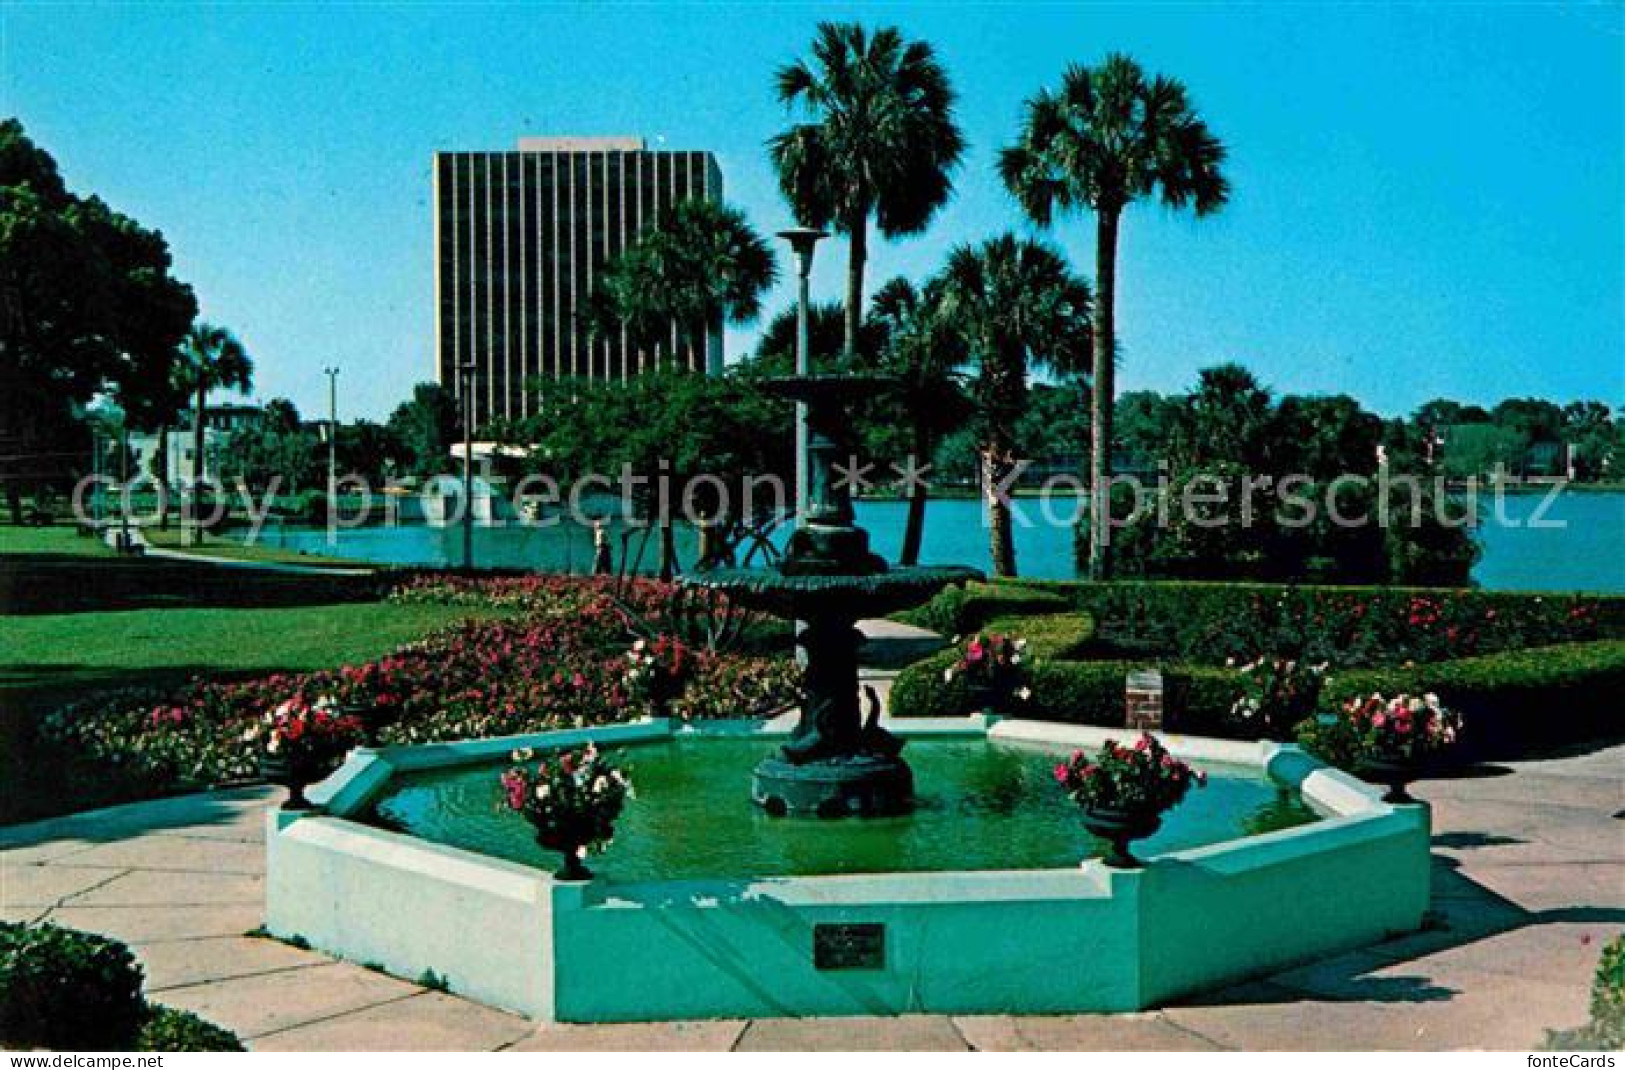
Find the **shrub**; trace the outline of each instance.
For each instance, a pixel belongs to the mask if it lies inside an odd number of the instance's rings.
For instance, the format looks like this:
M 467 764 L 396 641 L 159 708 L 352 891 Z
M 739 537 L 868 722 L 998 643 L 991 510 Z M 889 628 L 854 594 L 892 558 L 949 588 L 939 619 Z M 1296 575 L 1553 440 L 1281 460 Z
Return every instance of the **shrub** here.
M 1061 683 L 1053 669 L 1058 660 L 1078 656 L 1092 634 L 1092 621 L 1082 613 L 1022 618 L 998 618 L 989 622 L 989 628 L 1013 640 L 1026 640 L 1023 680 L 1030 693 L 1022 711 L 1036 717 L 1048 716 L 1044 711 L 1058 707 L 1053 703 L 1046 703 L 1043 697 Z M 903 669 L 893 683 L 889 701 L 890 713 L 900 716 L 957 716 L 971 711 L 978 703 L 969 678 L 958 670 L 964 653 L 958 648 L 948 648 Z
M 944 589 L 922 606 L 896 615 L 896 619 L 949 636 L 962 635 L 982 629 L 996 618 L 1030 617 L 1067 612 L 1072 608 L 1068 600 L 1060 595 L 1012 583 L 973 583 L 962 586 L 952 586 Z
M 1240 665 L 1237 669 L 1242 693 L 1230 710 L 1230 726 L 1239 734 L 1278 740 L 1287 739 L 1296 725 L 1317 710 L 1325 678 L 1326 663 L 1315 664 L 1302 659 L 1267 657 Z
M 86 1050 L 115 1050 L 128 1047 L 146 1013 L 142 995 L 143 972 L 126 946 L 118 941 L 49 924 L 0 923 L 0 1045 L 24 1049 L 40 1047 Z
M 1550 1033 L 1546 1045 L 1549 1050 L 1619 1050 L 1625 1047 L 1625 934 L 1617 936 L 1604 947 L 1594 979 L 1590 1003 L 1590 1021 L 1579 1029 Z
M 1271 655 L 1327 660 L 1339 667 L 1364 667 L 1433 661 L 1560 643 L 1625 637 L 1625 597 L 1456 590 L 1229 583 L 1114 581 L 1032 583 L 1030 587 L 1063 597 L 1094 618 L 1101 649 L 1209 663 Z
M 150 1004 L 148 1014 L 136 1038 L 134 1050 L 141 1052 L 241 1052 L 245 1049 L 235 1034 L 186 1011 Z
M 1440 662 L 1333 674 L 1326 687 L 1326 699 L 1338 702 L 1375 692 L 1423 694 L 1432 692 L 1463 717 L 1470 729 L 1462 738 L 1462 752 L 1475 757 L 1513 755 L 1526 752 L 1532 747 L 1619 730 L 1618 696 L 1625 691 L 1625 639 L 1572 643 Z

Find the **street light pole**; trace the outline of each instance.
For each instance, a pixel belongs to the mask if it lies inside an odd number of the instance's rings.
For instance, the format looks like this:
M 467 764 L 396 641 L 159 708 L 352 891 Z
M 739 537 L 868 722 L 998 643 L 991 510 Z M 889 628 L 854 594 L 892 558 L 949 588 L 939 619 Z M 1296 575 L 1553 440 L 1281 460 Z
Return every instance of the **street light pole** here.
M 334 531 L 336 518 L 337 502 L 336 442 L 338 431 L 336 415 L 336 381 L 340 370 L 336 367 L 325 367 L 322 372 L 329 378 L 330 412 L 329 422 L 328 479 L 328 516 L 330 533 Z
M 476 362 L 470 361 L 460 365 L 462 391 L 463 455 L 463 513 L 462 517 L 463 543 L 463 566 L 465 570 L 473 570 L 473 526 L 472 463 L 472 385 Z
M 795 373 L 799 376 L 810 375 L 810 328 L 809 319 L 810 273 L 816 242 L 827 236 L 827 232 L 813 228 L 796 227 L 781 231 L 778 235 L 789 243 L 797 259 L 798 286 Z M 808 433 L 807 408 L 805 402 L 797 402 L 795 408 L 795 509 L 797 526 L 802 526 L 808 507 Z

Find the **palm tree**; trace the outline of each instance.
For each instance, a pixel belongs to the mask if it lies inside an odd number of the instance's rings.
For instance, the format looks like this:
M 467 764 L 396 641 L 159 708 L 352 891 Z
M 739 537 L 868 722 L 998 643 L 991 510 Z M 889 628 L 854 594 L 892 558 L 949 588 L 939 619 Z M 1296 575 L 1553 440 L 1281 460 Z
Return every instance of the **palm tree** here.
M 177 373 L 194 397 L 194 423 L 193 469 L 194 496 L 201 494 L 204 474 L 205 408 L 209 391 L 216 389 L 233 389 L 246 392 L 252 385 L 253 365 L 243 346 L 228 329 L 200 321 L 190 329 L 181 343 Z M 200 533 L 195 528 L 185 535 L 188 542 L 201 542 Z
M 845 313 L 845 350 L 858 349 L 869 219 L 873 215 L 882 234 L 890 238 L 919 233 L 953 192 L 950 174 L 959 161 L 965 145 L 954 117 L 955 92 L 929 43 L 905 40 L 894 26 L 868 33 L 860 24 L 821 22 L 811 46 L 811 62 L 798 60 L 781 68 L 776 75 L 778 97 L 789 109 L 800 108 L 809 121 L 796 123 L 768 143 L 782 191 L 801 225 L 833 228 L 849 239 Z
M 1005 184 L 1034 222 L 1047 227 L 1057 210 L 1090 209 L 1096 216 L 1096 261 L 1090 467 L 1091 506 L 1090 575 L 1098 580 L 1110 576 L 1109 529 L 1103 521 L 1109 506 L 1114 389 L 1116 257 L 1121 212 L 1130 204 L 1157 194 L 1169 208 L 1191 207 L 1201 217 L 1225 205 L 1230 187 L 1221 170 L 1227 151 L 1196 112 L 1181 82 L 1161 75 L 1150 77 L 1129 57 L 1115 53 L 1094 69 L 1074 65 L 1065 71 L 1059 91 L 1042 90 L 1028 101 L 1017 143 L 1001 152 L 1000 171 Z
M 774 283 L 777 273 L 773 251 L 737 208 L 705 200 L 688 200 L 677 204 L 600 273 L 589 310 L 591 331 L 601 337 L 624 329 L 635 346 L 651 348 L 670 339 L 673 323 L 690 346 L 701 351 L 723 322 L 748 323 L 760 314 L 762 294 Z
M 897 379 L 896 395 L 908 423 L 910 459 L 912 465 L 928 464 L 942 438 L 962 424 L 971 411 L 957 371 L 967 361 L 964 339 L 950 327 L 941 314 L 942 283 L 936 279 L 919 288 L 901 276 L 884 283 L 875 294 L 867 322 L 886 338 L 879 369 Z M 905 487 L 909 507 L 898 564 L 909 567 L 918 563 L 926 514 L 927 488 L 924 478 L 910 478 Z
M 1074 374 L 1085 365 L 1091 344 L 1090 312 L 1091 296 L 1087 282 L 1072 273 L 1062 256 L 1049 245 L 1006 234 L 976 246 L 960 246 L 951 253 L 941 281 L 940 316 L 959 334 L 978 369 L 973 391 L 985 489 L 991 519 L 990 548 L 995 575 L 1015 576 L 1016 564 L 1008 501 L 998 489 L 1014 464 L 1013 428 L 1024 406 L 1028 371 L 1042 368 L 1061 374 Z

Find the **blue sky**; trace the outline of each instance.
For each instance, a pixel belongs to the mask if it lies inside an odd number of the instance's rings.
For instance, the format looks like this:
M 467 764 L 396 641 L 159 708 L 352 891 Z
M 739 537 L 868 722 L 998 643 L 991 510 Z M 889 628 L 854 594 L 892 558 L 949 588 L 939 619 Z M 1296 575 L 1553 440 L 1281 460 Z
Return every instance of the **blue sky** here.
M 1523 6 L 1103 5 L 399 4 L 63 5 L 0 0 L 0 112 L 18 115 L 79 191 L 92 191 L 166 235 L 207 316 L 238 331 L 259 363 L 257 396 L 289 396 L 309 411 L 325 407 L 324 365 L 341 365 L 341 415 L 383 416 L 432 370 L 430 159 L 436 149 L 508 149 L 520 134 L 629 133 L 718 154 L 729 196 L 767 233 L 789 221 L 761 146 L 786 120 L 770 89 L 773 68 L 802 52 L 819 17 L 891 22 L 937 46 L 961 94 L 960 117 L 971 146 L 953 201 L 923 237 L 871 248 L 871 281 L 932 272 L 952 244 L 1026 226 L 995 178 L 993 160 L 1016 126 L 1022 99 L 1072 61 L 1091 62 L 1116 49 L 1183 80 L 1231 152 L 1232 205 L 1205 221 L 1140 207 L 1125 222 L 1120 269 L 1121 388 L 1183 389 L 1202 366 L 1237 359 L 1282 392 L 1351 392 L 1382 413 L 1402 412 L 1437 394 L 1486 403 L 1512 394 L 1625 402 L 1625 10 L 1618 2 Z M 1081 267 L 1092 264 L 1092 220 L 1083 216 L 1049 233 Z M 826 243 L 814 281 L 816 296 L 837 297 L 845 251 Z M 730 356 L 750 348 L 749 330 L 729 333 Z M 790 301 L 786 280 L 768 306 Z

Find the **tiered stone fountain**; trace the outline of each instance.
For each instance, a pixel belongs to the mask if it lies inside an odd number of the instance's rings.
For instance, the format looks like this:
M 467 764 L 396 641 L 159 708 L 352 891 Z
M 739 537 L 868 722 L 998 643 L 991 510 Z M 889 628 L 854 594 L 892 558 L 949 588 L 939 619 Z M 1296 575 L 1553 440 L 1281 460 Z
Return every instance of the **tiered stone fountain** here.
M 870 550 L 868 533 L 856 525 L 849 486 L 835 472 L 852 454 L 847 415 L 855 404 L 885 390 L 890 381 L 879 377 L 808 375 L 769 380 L 768 388 L 778 395 L 808 406 L 808 507 L 777 566 L 769 569 L 718 569 L 698 575 L 691 581 L 723 591 L 741 604 L 805 624 L 798 637 L 805 665 L 799 723 L 777 755 L 763 759 L 753 775 L 752 798 L 771 813 L 831 816 L 888 814 L 908 810 L 913 798 L 913 775 L 900 754 L 902 741 L 878 725 L 878 708 L 860 710 L 858 676 L 859 620 L 918 605 L 948 585 L 981 577 L 975 569 L 959 566 L 893 568 Z

